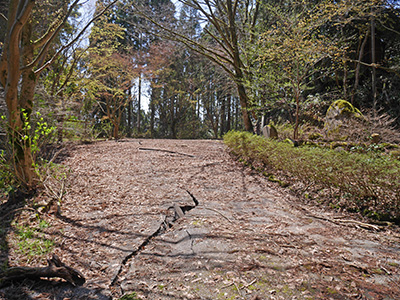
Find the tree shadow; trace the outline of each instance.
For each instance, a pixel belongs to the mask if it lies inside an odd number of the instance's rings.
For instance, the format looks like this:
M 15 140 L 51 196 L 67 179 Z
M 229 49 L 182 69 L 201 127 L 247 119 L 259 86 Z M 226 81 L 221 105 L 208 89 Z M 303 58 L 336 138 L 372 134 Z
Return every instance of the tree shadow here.
M 81 287 L 76 287 L 66 282 L 53 280 L 24 280 L 22 282 L 10 285 L 4 288 L 0 289 L 0 299 L 5 300 L 18 300 L 49 299 L 59 300 L 70 299 L 82 299 L 105 300 L 110 300 L 112 297 L 107 292 L 80 286 Z
M 31 199 L 33 195 L 27 195 L 20 192 L 11 193 L 8 199 L 4 199 L 0 204 L 0 300 L 19 300 L 42 299 L 91 299 L 104 300 L 112 299 L 108 292 L 81 286 L 76 287 L 60 279 L 45 280 L 41 279 L 36 280 L 26 279 L 22 281 L 14 282 L 8 282 L 2 285 L 1 279 L 5 271 L 9 266 L 10 247 L 8 242 L 7 237 L 12 231 L 12 223 L 23 210 L 27 209 L 24 205 Z
M 7 235 L 11 232 L 12 228 L 11 225 L 17 214 L 23 210 L 26 202 L 31 196 L 24 194 L 20 192 L 15 192 L 10 194 L 8 200 L 4 201 L 0 206 L 0 274 L 8 267 L 9 251 L 9 246 L 7 240 Z

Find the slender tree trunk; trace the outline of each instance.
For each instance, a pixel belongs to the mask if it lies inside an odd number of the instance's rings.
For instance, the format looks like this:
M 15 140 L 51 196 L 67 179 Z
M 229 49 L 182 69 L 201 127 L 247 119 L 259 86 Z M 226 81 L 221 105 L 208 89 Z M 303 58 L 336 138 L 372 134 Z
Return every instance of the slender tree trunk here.
M 226 132 L 230 131 L 231 129 L 231 110 L 232 110 L 231 106 L 231 102 L 232 96 L 230 95 L 228 95 L 227 100 L 227 121 Z
M 142 85 L 142 75 L 140 72 L 139 76 L 138 89 L 138 105 L 137 122 L 137 128 L 139 134 L 140 132 L 141 114 L 141 103 Z
M 226 96 L 224 97 L 222 97 L 221 111 L 220 124 L 220 136 L 222 137 L 225 133 L 226 114 Z
M 297 89 L 295 92 L 296 104 L 295 121 L 295 125 L 294 134 L 293 136 L 294 140 L 297 140 L 298 136 L 299 118 L 300 100 L 300 89 L 299 85 Z
M 354 106 L 354 102 L 355 94 L 358 88 L 359 82 L 361 63 L 362 58 L 363 58 L 365 46 L 367 42 L 369 34 L 369 30 L 368 30 L 361 45 L 359 52 L 358 61 L 356 67 L 355 77 L 355 81 L 352 93 L 351 102 Z
M 155 136 L 155 108 L 154 101 L 152 98 L 150 101 L 150 128 L 151 138 L 154 138 Z
M 375 19 L 376 18 L 372 17 L 371 22 L 371 59 L 373 67 L 372 68 L 372 84 L 373 104 L 373 112 L 375 117 L 376 117 L 377 111 L 377 85 L 376 66 L 375 68 L 376 62 L 376 47 L 375 26 Z
M 132 137 L 132 104 L 133 106 L 131 94 L 131 89 L 129 89 L 128 92 L 128 96 L 129 98 L 127 108 L 127 121 L 128 125 L 127 132 L 128 137 Z

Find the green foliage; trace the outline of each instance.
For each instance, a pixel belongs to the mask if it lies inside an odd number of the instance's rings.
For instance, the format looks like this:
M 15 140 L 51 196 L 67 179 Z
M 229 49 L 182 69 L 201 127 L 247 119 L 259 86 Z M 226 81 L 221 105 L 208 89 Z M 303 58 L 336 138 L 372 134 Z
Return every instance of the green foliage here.
M 33 170 L 39 179 L 40 176 L 39 171 L 42 167 L 41 162 L 38 158 L 39 153 L 45 144 L 51 143 L 55 135 L 55 127 L 50 125 L 41 115 L 38 111 L 35 115 L 28 116 L 28 112 L 21 108 L 21 114 L 24 121 L 21 131 L 18 127 L 13 134 L 11 133 L 8 134 L 14 136 L 14 140 L 9 142 L 6 150 L 0 150 L 0 196 L 2 193 L 5 197 L 12 191 L 19 188 L 24 185 L 24 178 L 20 178 L 17 170 L 18 152 L 18 145 L 24 145 L 28 150 L 28 154 L 31 158 Z M 6 119 L 4 115 L 1 118 L 1 125 L 11 131 Z
M 398 179 L 400 172 L 400 162 L 379 152 L 371 151 L 367 153 L 351 153 L 344 151 L 338 151 L 305 146 L 295 148 L 290 144 L 266 139 L 248 133 L 231 131 L 224 136 L 224 141 L 228 146 L 233 154 L 248 162 L 260 164 L 268 168 L 280 171 L 303 182 L 308 186 L 315 186 L 329 190 L 338 200 L 336 204 L 367 215 L 373 212 L 380 219 L 393 219 L 400 220 L 400 183 Z
M 47 239 L 41 230 L 50 226 L 50 224 L 43 220 L 40 221 L 37 228 L 26 225 L 16 225 L 16 233 L 18 250 L 17 251 L 28 258 L 32 258 L 37 256 L 42 257 L 46 255 L 51 252 L 54 248 L 54 241 Z
M 141 299 L 137 298 L 137 295 L 134 291 L 133 293 L 127 294 L 123 296 L 120 298 L 118 299 L 121 300 L 139 300 Z

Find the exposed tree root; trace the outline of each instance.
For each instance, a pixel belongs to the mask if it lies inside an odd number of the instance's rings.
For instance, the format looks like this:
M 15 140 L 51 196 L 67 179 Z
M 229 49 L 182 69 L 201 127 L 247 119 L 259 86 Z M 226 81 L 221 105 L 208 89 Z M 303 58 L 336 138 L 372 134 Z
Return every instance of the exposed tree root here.
M 78 271 L 64 264 L 57 256 L 53 254 L 52 258 L 47 260 L 49 265 L 45 267 L 16 267 L 10 268 L 0 275 L 0 287 L 4 286 L 12 282 L 19 281 L 26 279 L 39 279 L 44 277 L 49 278 L 59 277 L 64 279 L 68 282 L 75 286 L 79 286 L 85 284 L 85 279 L 83 275 Z

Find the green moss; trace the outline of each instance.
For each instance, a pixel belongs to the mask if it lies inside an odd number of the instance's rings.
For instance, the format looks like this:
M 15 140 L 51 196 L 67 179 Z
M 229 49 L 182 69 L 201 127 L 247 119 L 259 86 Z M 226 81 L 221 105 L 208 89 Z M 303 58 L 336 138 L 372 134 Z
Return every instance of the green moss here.
M 330 149 L 334 149 L 340 147 L 346 148 L 348 147 L 348 143 L 346 142 L 332 142 L 330 145 Z
M 338 292 L 334 289 L 330 287 L 327 287 L 327 292 L 330 294 L 337 294 Z
M 311 140 L 315 140 L 320 139 L 324 136 L 321 134 L 316 132 L 312 132 L 314 133 L 309 134 L 308 139 Z
M 356 117 L 361 117 L 363 116 L 360 110 L 356 108 L 349 102 L 345 100 L 336 100 L 336 101 L 332 103 L 330 107 L 328 108 L 328 112 L 333 109 L 337 109 L 341 110 L 342 113 L 348 113 L 353 115 Z
M 295 142 L 292 140 L 288 138 L 286 139 L 282 142 L 292 145 L 294 148 L 295 146 Z
M 370 271 L 374 274 L 383 275 L 385 273 L 382 269 L 378 268 L 377 269 L 373 269 Z

